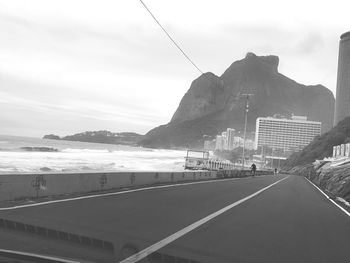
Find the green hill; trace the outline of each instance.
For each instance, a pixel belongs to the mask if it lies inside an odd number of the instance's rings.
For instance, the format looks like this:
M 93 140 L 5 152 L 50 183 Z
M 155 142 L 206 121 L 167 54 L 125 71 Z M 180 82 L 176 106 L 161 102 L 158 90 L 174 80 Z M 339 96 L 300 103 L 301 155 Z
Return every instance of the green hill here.
M 336 126 L 326 133 L 321 136 L 316 137 L 310 144 L 305 147 L 302 151 L 295 153 L 288 158 L 285 164 L 285 169 L 289 169 L 296 166 L 303 165 L 314 162 L 317 159 L 321 159 L 332 156 L 333 146 L 342 144 L 350 142 L 350 117 L 348 117 L 343 120 Z

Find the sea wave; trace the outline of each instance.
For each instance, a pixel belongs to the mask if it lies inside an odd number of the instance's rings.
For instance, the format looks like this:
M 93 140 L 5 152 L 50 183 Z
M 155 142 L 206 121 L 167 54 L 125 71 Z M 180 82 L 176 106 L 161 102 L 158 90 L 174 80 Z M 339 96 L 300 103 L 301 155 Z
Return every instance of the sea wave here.
M 154 149 L 116 145 L 97 144 L 65 141 L 52 141 L 28 138 L 20 138 L 12 141 L 14 142 L 0 144 L 0 174 L 9 173 L 34 172 L 62 172 L 107 171 L 176 171 L 183 170 L 185 151 Z
M 61 152 L 68 153 L 109 153 L 113 151 L 106 149 L 83 149 L 71 148 L 68 148 L 61 150 Z
M 38 152 L 58 152 L 58 149 L 51 147 L 34 147 L 28 146 L 30 147 L 25 146 L 27 147 L 20 147 L 19 149 L 23 151 Z
M 28 146 L 22 146 L 24 147 L 14 148 L 0 148 L 0 151 L 3 152 L 38 152 L 58 152 L 59 150 L 53 147 Z

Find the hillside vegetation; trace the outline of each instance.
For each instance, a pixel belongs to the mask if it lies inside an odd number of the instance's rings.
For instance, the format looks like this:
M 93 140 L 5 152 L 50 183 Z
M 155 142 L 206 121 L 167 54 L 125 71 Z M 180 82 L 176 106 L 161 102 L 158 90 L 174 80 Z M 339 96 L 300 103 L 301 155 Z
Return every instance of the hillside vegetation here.
M 316 137 L 310 144 L 305 147 L 302 151 L 295 153 L 288 158 L 285 164 L 285 168 L 288 169 L 298 166 L 308 164 L 313 162 L 317 159 L 321 159 L 332 156 L 333 146 L 342 144 L 350 142 L 350 117 L 348 117 L 343 120 L 336 126 L 326 133 L 321 136 Z

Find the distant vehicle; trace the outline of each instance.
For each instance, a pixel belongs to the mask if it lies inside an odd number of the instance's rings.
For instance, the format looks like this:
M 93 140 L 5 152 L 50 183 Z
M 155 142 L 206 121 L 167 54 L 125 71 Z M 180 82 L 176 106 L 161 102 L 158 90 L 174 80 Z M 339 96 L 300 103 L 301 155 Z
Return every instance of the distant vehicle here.
M 185 159 L 185 169 L 194 170 L 202 170 L 207 168 L 207 164 L 209 160 L 209 152 L 207 151 L 191 150 L 187 150 L 187 153 Z
M 192 150 L 187 150 L 187 153 L 185 159 L 185 169 L 190 170 L 212 170 L 216 171 L 221 170 L 232 170 L 235 168 L 233 163 L 230 162 L 226 160 L 223 160 L 211 159 L 208 151 Z

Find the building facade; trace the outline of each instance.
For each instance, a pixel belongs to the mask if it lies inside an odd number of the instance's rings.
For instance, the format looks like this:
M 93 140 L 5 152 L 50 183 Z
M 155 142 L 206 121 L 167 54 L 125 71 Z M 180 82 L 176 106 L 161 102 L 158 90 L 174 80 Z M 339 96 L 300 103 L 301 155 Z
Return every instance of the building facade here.
M 222 141 L 222 150 L 228 150 L 228 144 L 227 137 L 227 133 L 226 131 L 221 133 Z
M 215 146 L 215 150 L 219 150 L 219 151 L 223 150 L 224 142 L 224 140 L 222 136 L 221 135 L 217 135 L 216 137 Z
M 243 147 L 244 143 L 244 139 L 238 136 L 236 136 L 235 129 L 230 128 L 226 128 L 228 129 L 220 134 L 222 135 L 217 135 L 215 141 L 215 145 L 213 146 L 215 150 L 221 150 L 219 151 L 227 150 L 231 151 L 239 147 Z M 254 140 L 246 139 L 245 144 L 245 148 L 249 150 L 254 149 L 255 145 L 255 144 Z M 210 142 L 205 140 L 204 145 L 204 149 L 210 149 Z
M 293 152 L 301 149 L 307 145 L 313 140 L 315 136 L 321 135 L 321 122 L 312 121 L 308 121 L 307 117 L 301 116 L 292 116 L 292 119 L 281 118 L 265 117 L 261 117 L 257 118 L 256 123 L 255 145 L 255 149 L 258 149 L 258 147 L 268 147 L 274 149 L 282 149 L 284 152 L 289 151 Z
M 333 146 L 333 153 L 332 157 L 335 158 L 345 158 L 343 157 L 349 158 L 350 156 L 350 143 L 345 143 L 347 144 L 336 145 L 338 146 Z
M 234 143 L 235 129 L 229 128 L 228 127 L 226 132 L 227 136 L 227 144 L 228 144 L 227 146 L 228 150 L 233 150 L 234 148 Z
M 342 34 L 340 38 L 338 64 L 337 81 L 336 98 L 334 116 L 334 126 L 338 125 L 338 122 L 342 120 L 346 117 L 350 116 L 350 32 Z

